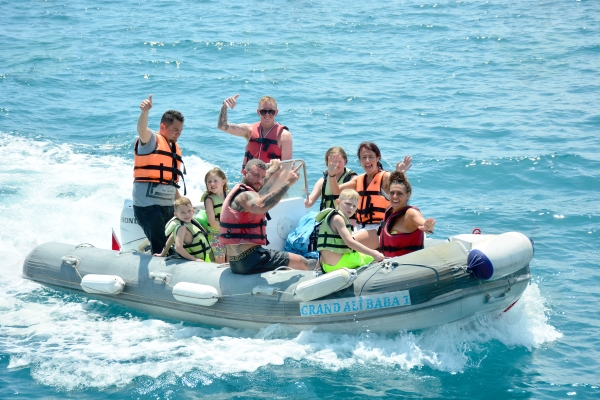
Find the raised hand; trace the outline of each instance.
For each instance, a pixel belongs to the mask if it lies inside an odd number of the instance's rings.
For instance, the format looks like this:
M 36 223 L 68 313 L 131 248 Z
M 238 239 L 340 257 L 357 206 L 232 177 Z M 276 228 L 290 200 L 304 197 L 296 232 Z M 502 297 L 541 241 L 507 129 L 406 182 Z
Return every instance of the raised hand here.
M 404 160 L 402 162 L 398 162 L 396 165 L 396 171 L 401 172 L 405 172 L 411 168 L 412 166 L 412 157 L 410 156 L 405 156 Z
M 234 109 L 234 108 L 236 105 L 236 101 L 239 96 L 239 94 L 235 94 L 237 95 L 229 97 L 223 101 L 223 106 L 230 107 L 228 108 Z
M 281 167 L 281 163 L 280 159 L 271 159 L 268 165 L 267 175 L 265 176 L 269 177 L 280 171 Z
M 297 182 L 299 180 L 299 176 L 298 172 L 299 170 L 302 166 L 302 164 L 295 168 L 295 162 L 291 164 L 290 170 L 288 174 L 287 181 L 287 182 L 290 186 Z
M 145 99 L 141 102 L 140 107 L 141 111 L 144 112 L 148 112 L 152 107 L 152 95 L 150 94 L 148 99 Z
M 342 156 L 338 153 L 333 153 L 328 156 L 327 169 L 328 167 L 328 175 L 331 176 L 336 175 L 343 170 L 344 167 L 343 160 Z

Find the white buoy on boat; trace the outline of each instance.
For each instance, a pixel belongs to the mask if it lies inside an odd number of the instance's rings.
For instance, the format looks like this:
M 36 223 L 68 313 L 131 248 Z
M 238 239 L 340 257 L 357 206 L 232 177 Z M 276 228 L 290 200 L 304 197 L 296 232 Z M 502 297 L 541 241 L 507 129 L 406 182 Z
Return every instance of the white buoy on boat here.
M 473 273 L 477 278 L 485 280 L 496 280 L 519 270 L 530 261 L 533 256 L 533 245 L 530 239 L 526 236 L 518 232 L 508 232 L 493 237 L 489 240 L 473 244 L 472 249 L 469 254 L 467 259 L 468 265 L 467 269 Z
M 294 292 L 294 297 L 304 302 L 307 302 L 322 297 L 348 287 L 356 278 L 357 274 L 355 270 L 344 268 L 342 268 L 320 276 L 314 279 L 300 283 L 296 288 Z
M 191 304 L 205 306 L 211 306 L 217 302 L 219 298 L 219 294 L 216 288 L 208 285 L 185 282 L 178 282 L 173 288 L 172 292 L 175 299 L 181 302 Z
M 125 286 L 125 282 L 120 276 L 113 275 L 88 274 L 82 278 L 81 285 L 82 288 L 85 292 L 95 294 L 103 294 L 116 295 L 122 292 Z

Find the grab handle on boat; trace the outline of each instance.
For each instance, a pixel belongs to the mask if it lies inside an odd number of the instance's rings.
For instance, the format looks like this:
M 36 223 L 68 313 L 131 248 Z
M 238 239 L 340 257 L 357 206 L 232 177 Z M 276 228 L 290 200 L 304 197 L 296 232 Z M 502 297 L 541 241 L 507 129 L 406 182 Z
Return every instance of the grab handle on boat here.
M 503 293 L 496 297 L 493 296 L 488 293 L 485 296 L 486 299 L 488 303 L 493 303 L 499 300 L 500 300 L 504 299 L 510 290 L 510 288 L 503 292 Z
M 129 254 L 133 254 L 138 252 L 137 250 L 133 249 L 122 249 L 124 250 L 120 250 L 117 255 L 120 256 L 120 255 Z
M 256 286 L 252 291 L 252 295 L 260 295 L 273 296 L 277 295 L 279 291 L 279 287 L 265 286 Z
M 61 259 L 62 263 L 69 265 L 71 265 L 73 268 L 77 268 L 78 262 L 79 264 L 80 259 L 76 257 L 71 255 L 66 255 L 68 256 L 63 256 Z
M 399 263 L 394 261 L 395 262 L 386 261 L 382 263 L 382 266 L 380 270 L 380 273 L 386 274 L 392 271 L 397 267 L 399 266 Z
M 95 246 L 89 243 L 83 243 L 76 246 L 76 250 L 78 248 L 95 248 Z
M 169 284 L 171 280 L 172 276 L 171 274 L 162 272 L 150 272 L 149 274 L 149 278 L 153 280 L 154 282 L 163 283 Z
M 289 164 L 297 165 L 295 164 L 299 162 L 302 166 L 303 173 L 304 183 L 303 193 L 307 196 L 308 196 L 308 183 L 306 170 L 306 166 L 305 162 L 301 159 L 295 159 L 291 160 L 285 160 L 280 162 L 280 165 Z
M 283 272 L 285 270 L 294 270 L 294 269 L 288 266 L 283 266 L 279 267 L 274 270 L 273 270 L 271 274 L 275 274 L 277 272 Z

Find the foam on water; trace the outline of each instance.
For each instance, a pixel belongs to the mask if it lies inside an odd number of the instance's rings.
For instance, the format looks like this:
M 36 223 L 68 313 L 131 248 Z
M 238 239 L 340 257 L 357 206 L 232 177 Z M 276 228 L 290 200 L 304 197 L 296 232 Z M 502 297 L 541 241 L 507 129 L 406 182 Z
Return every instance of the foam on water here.
M 291 360 L 327 371 L 342 371 L 365 365 L 375 367 L 398 367 L 406 371 L 428 367 L 434 370 L 456 373 L 477 365 L 477 348 L 488 341 L 498 341 L 509 347 L 521 346 L 529 350 L 562 336 L 547 321 L 547 311 L 537 285 L 530 285 L 522 298 L 510 312 L 502 315 L 487 315 L 418 332 L 403 332 L 393 335 L 377 335 L 369 332 L 353 335 L 308 331 L 298 333 L 277 325 L 255 332 L 224 328 L 218 329 L 154 319 L 122 307 L 87 298 L 84 294 L 75 294 L 46 288 L 21 278 L 22 261 L 37 243 L 52 241 L 75 243 L 89 242 L 99 247 L 109 247 L 110 228 L 117 226 L 123 199 L 131 194 L 131 161 L 112 155 L 90 155 L 86 148 L 55 144 L 47 140 L 30 139 L 0 134 L 5 146 L 0 147 L 0 168 L 8 173 L 1 174 L 2 195 L 0 225 L 13 228 L 3 231 L 0 245 L 5 256 L 0 267 L 4 279 L 0 284 L 0 310 L 3 314 L 0 333 L 6 339 L 1 352 L 10 354 L 9 369 L 30 368 L 32 377 L 39 383 L 67 391 L 89 388 L 123 387 L 139 377 L 195 377 L 196 384 L 209 385 L 213 379 L 226 375 L 253 372 L 265 367 L 281 365 Z M 187 159 L 188 176 L 202 176 L 212 166 L 193 155 Z M 189 181 L 187 187 L 198 198 L 203 188 L 201 181 Z
M 0 133 L 0 141 L 5 143 L 0 149 L 0 166 L 3 172 L 0 176 L 0 206 L 2 210 L 0 217 L 0 226 L 7 227 L 0 235 L 4 250 L 25 256 L 37 244 L 52 241 L 77 244 L 90 243 L 97 247 L 110 248 L 111 227 L 118 233 L 119 219 L 124 199 L 131 197 L 133 159 L 110 155 L 92 155 L 96 147 L 79 145 L 57 144 L 48 140 L 32 139 Z M 186 182 L 189 198 L 198 202 L 204 188 L 203 177 L 212 166 L 194 155 L 185 158 L 188 176 L 195 178 Z
M 13 280 L 2 284 L 7 291 L 1 295 L 1 308 L 5 313 L 0 331 L 7 340 L 4 351 L 11 355 L 8 369 L 30 368 L 32 377 L 39 382 L 65 391 L 126 385 L 139 377 L 157 378 L 171 375 L 181 378 L 193 373 L 205 385 L 222 376 L 256 371 L 261 368 L 281 365 L 292 360 L 326 371 L 337 371 L 362 366 L 390 368 L 396 367 L 407 371 L 424 367 L 453 373 L 476 367 L 481 357 L 479 346 L 494 339 L 509 347 L 523 346 L 529 350 L 562 336 L 547 321 L 543 300 L 535 283 L 530 286 L 519 303 L 508 313 L 501 315 L 486 315 L 422 331 L 383 335 L 370 334 L 344 335 L 314 331 L 293 332 L 283 326 L 274 325 L 257 332 L 229 329 L 213 329 L 152 319 L 129 313 L 127 309 L 88 299 L 83 295 L 74 295 L 43 288 L 31 282 Z

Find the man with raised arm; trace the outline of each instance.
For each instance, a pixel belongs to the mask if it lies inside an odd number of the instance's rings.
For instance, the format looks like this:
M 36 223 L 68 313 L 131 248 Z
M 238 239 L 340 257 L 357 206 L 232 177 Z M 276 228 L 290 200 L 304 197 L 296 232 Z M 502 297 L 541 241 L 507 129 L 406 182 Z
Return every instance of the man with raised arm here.
M 148 99 L 144 99 L 140 105 L 141 112 L 137 124 L 138 137 L 134 146 L 134 180 L 132 193 L 134 214 L 138 223 L 142 228 L 151 245 L 152 254 L 161 253 L 167 240 L 165 233 L 165 225 L 174 216 L 174 200 L 179 197 L 178 184 L 180 177 L 183 179 L 181 151 L 177 141 L 183 129 L 184 117 L 179 111 L 171 110 L 165 112 L 162 117 L 159 131 L 155 133 L 148 127 L 148 118 L 149 112 L 152 107 L 152 94 Z
M 236 136 L 244 137 L 247 141 L 242 167 L 243 170 L 248 161 L 252 159 L 259 159 L 268 164 L 272 159 L 288 160 L 292 159 L 293 150 L 292 143 L 292 137 L 287 127 L 275 122 L 275 117 L 278 114 L 277 103 L 274 98 L 267 96 L 262 97 L 259 101 L 257 111 L 260 121 L 252 124 L 245 123 L 241 124 L 233 124 L 228 122 L 227 108 L 235 109 L 238 94 L 224 100 L 222 106 L 219 116 L 218 125 L 218 129 Z
M 242 171 L 243 178 L 242 182 L 236 185 L 230 192 L 223 204 L 220 219 L 220 227 L 221 243 L 226 244 L 232 273 L 241 274 L 251 274 L 274 270 L 279 267 L 285 266 L 300 270 L 308 270 L 308 261 L 299 255 L 268 249 L 262 246 L 267 245 L 266 228 L 266 213 L 278 203 L 288 190 L 299 178 L 297 172 L 300 167 L 296 168 L 292 165 L 289 169 L 283 168 L 278 160 L 272 160 L 267 171 L 267 166 L 261 159 L 251 159 Z

